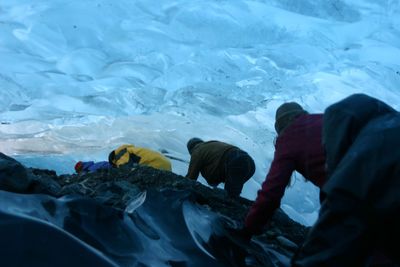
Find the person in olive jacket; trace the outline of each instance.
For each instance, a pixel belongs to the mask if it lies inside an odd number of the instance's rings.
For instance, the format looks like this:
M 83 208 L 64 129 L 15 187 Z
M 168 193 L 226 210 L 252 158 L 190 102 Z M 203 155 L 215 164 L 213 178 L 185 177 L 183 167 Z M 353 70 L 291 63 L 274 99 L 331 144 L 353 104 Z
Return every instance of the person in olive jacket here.
M 322 143 L 322 128 L 323 114 L 310 114 L 302 108 L 302 106 L 295 102 L 287 102 L 278 107 L 276 113 L 275 128 L 278 135 L 276 140 L 274 157 L 267 175 L 265 179 L 254 203 L 250 209 L 245 220 L 245 227 L 241 229 L 241 233 L 245 239 L 249 239 L 252 235 L 261 233 L 263 228 L 273 215 L 275 210 L 279 207 L 286 188 L 290 182 L 291 177 L 294 171 L 299 172 L 304 178 L 320 188 L 323 186 L 326 180 L 325 159 L 325 155 Z
M 206 180 L 209 185 L 216 186 L 221 183 L 225 183 L 224 188 L 230 197 L 236 197 L 240 196 L 243 186 L 253 175 L 255 171 L 255 165 L 253 159 L 244 151 L 235 146 L 219 141 L 209 141 L 205 142 L 199 138 L 191 138 L 187 144 L 187 148 L 191 157 L 188 170 L 186 177 L 196 181 L 200 173 Z
M 398 266 L 400 262 L 400 247 L 398 243 L 400 236 L 400 113 L 381 101 L 363 94 L 355 94 L 327 108 L 323 120 L 323 141 L 326 152 L 328 179 L 323 189 L 325 197 L 321 207 L 318 220 L 311 230 L 302 247 L 292 261 L 292 266 L 299 267 L 340 266 L 344 267 L 361 266 L 368 266 L 374 251 L 379 250 L 396 264 L 384 266 Z

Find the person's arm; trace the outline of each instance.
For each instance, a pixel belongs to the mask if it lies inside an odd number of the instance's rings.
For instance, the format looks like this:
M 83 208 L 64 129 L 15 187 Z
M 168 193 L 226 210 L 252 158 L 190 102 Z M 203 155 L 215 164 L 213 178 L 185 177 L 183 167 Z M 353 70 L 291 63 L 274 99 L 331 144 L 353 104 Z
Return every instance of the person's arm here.
M 275 210 L 280 207 L 281 199 L 283 196 L 286 188 L 290 181 L 290 177 L 295 169 L 295 163 L 294 156 L 290 151 L 290 146 L 283 140 L 278 140 L 277 143 L 273 161 L 265 181 L 263 182 L 262 187 L 258 192 L 257 198 L 247 215 L 245 222 L 245 229 L 253 234 L 260 233 L 263 227 L 272 216 Z
M 185 177 L 188 178 L 192 180 L 197 180 L 198 177 L 201 169 L 201 159 L 198 154 L 193 153 L 191 157 L 189 165 L 188 172 Z

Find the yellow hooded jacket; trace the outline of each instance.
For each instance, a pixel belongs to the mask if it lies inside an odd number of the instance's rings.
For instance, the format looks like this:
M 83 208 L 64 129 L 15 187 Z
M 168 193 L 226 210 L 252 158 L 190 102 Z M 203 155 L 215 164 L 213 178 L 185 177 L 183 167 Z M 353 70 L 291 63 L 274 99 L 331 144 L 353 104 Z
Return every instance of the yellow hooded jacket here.
M 113 160 L 112 159 L 112 164 L 118 167 L 127 163 L 131 161 L 136 163 L 145 165 L 150 166 L 157 169 L 170 171 L 172 170 L 170 161 L 164 156 L 161 153 L 144 148 L 136 147 L 133 145 L 123 145 L 114 150 L 115 156 Z

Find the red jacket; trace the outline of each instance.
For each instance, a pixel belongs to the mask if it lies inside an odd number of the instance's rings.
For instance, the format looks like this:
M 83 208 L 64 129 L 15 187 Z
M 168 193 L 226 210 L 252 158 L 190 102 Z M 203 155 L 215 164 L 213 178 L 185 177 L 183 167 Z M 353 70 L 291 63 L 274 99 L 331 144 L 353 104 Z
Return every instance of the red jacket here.
M 261 190 L 258 191 L 257 199 L 251 208 L 245 220 L 245 228 L 253 233 L 259 233 L 267 222 L 272 216 L 275 210 L 280 207 L 280 203 L 291 176 L 294 171 L 298 172 L 315 185 L 321 188 L 326 181 L 325 160 L 325 155 L 322 143 L 322 128 L 323 114 L 304 114 L 295 119 L 283 132 L 276 141 L 274 158 L 265 181 L 263 182 Z

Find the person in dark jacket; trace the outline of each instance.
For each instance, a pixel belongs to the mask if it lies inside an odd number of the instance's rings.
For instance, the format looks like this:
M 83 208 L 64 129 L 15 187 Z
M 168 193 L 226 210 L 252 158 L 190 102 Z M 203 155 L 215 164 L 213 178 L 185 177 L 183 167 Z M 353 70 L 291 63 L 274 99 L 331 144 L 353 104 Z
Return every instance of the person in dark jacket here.
M 262 229 L 272 216 L 275 210 L 279 207 L 286 188 L 290 182 L 291 177 L 294 171 L 299 172 L 304 178 L 320 188 L 323 186 L 326 180 L 325 161 L 325 156 L 322 144 L 322 114 L 309 114 L 297 102 L 289 102 L 281 105 L 276 112 L 276 117 L 275 128 L 278 135 L 276 140 L 274 157 L 270 169 L 253 205 L 252 206 L 245 220 L 245 225 L 241 232 L 246 235 L 246 240 L 252 235 L 261 233 Z
M 255 171 L 255 165 L 253 159 L 244 151 L 235 146 L 219 141 L 209 141 L 205 142 L 198 138 L 193 138 L 188 141 L 187 146 L 189 153 L 191 157 L 188 170 L 186 177 L 193 180 L 197 180 L 199 173 L 206 179 L 207 183 L 213 186 L 216 186 L 221 183 L 225 183 L 224 188 L 230 197 L 236 197 L 240 196 L 243 186 L 253 175 Z
M 363 94 L 355 94 L 327 108 L 324 116 L 323 141 L 326 151 L 328 174 L 329 178 L 323 189 L 326 196 L 321 207 L 318 220 L 311 230 L 304 244 L 292 261 L 292 267 L 342 266 L 340 267 L 367 266 L 374 250 L 380 250 L 396 264 L 400 264 L 400 248 L 398 244 L 400 237 L 400 113 L 381 101 Z

